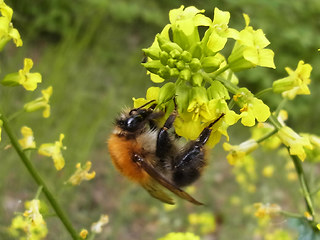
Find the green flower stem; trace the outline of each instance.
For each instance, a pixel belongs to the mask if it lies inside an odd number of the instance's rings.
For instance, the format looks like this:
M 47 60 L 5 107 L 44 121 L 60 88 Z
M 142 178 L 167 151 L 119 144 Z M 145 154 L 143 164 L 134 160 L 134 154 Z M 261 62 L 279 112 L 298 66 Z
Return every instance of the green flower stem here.
M 217 80 L 223 84 L 228 90 L 230 92 L 233 94 L 236 94 L 239 88 L 240 87 L 238 87 L 231 82 L 223 78 L 217 77 L 216 80 Z
M 2 119 L 3 123 L 3 128 L 10 140 L 12 145 L 16 151 L 25 166 L 28 170 L 32 177 L 36 182 L 39 186 L 42 186 L 42 190 L 44 193 L 47 199 L 65 227 L 70 234 L 74 240 L 78 240 L 79 238 L 77 233 L 73 227 L 70 221 L 65 213 L 62 209 L 53 195 L 49 190 L 47 186 L 34 167 L 29 159 L 21 148 L 17 140 L 17 139 L 13 133 L 6 117 L 5 116 L 0 114 L 0 119 Z
M 278 132 L 278 131 L 279 130 L 275 129 L 273 130 L 267 134 L 256 141 L 258 143 L 260 143 L 264 141 L 270 137 Z
M 268 93 L 273 92 L 273 88 L 267 88 L 263 90 L 262 90 L 256 94 L 255 95 L 256 98 L 262 98 L 260 97 Z
M 277 107 L 276 111 L 275 112 L 275 116 L 278 116 L 281 109 L 283 109 L 283 108 L 287 102 L 289 100 L 285 99 L 282 99 L 282 100 L 278 106 Z
M 279 213 L 287 217 L 296 218 L 305 218 L 303 215 L 295 213 L 293 213 L 286 211 L 281 210 Z
M 304 172 L 301 162 L 301 160 L 295 155 L 290 155 L 290 152 L 289 154 L 294 164 L 296 172 L 297 172 L 299 181 L 301 186 L 304 199 L 305 199 L 306 207 L 308 211 L 314 219 L 314 217 L 315 213 L 311 196 L 310 191 Z M 273 115 L 270 115 L 269 119 L 270 121 L 275 127 L 278 130 L 282 127 L 280 123 L 277 118 Z M 289 149 L 287 146 L 288 151 L 289 153 Z
M 292 159 L 296 170 L 298 175 L 299 180 L 302 190 L 308 212 L 310 213 L 314 220 L 314 217 L 315 213 L 311 196 L 307 181 L 302 167 L 301 160 L 295 155 L 290 155 L 290 156 Z M 289 152 L 289 147 L 288 150 Z
M 223 67 L 219 69 L 215 72 L 214 73 L 210 73 L 209 76 L 213 79 L 214 79 L 219 75 L 229 69 L 229 65 L 228 64 Z

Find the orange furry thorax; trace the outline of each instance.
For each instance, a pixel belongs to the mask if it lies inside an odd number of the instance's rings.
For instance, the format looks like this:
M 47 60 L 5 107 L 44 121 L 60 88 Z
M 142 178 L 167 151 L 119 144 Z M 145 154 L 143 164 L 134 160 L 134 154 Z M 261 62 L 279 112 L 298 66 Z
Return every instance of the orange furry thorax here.
M 115 166 L 124 176 L 128 177 L 131 181 L 137 182 L 141 184 L 149 180 L 150 176 L 137 164 L 133 162 L 132 157 L 134 153 L 142 154 L 142 146 L 137 142 L 135 138 L 131 139 L 127 139 L 123 136 L 120 136 L 116 134 L 112 134 L 108 141 L 108 148 L 112 161 Z

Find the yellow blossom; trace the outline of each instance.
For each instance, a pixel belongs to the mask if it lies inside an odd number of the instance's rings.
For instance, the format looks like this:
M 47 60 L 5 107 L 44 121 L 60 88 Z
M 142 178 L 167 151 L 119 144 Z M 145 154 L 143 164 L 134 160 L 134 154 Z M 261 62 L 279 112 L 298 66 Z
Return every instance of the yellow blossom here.
M 43 109 L 43 116 L 44 118 L 48 118 L 50 115 L 50 109 L 49 101 L 52 94 L 52 86 L 49 86 L 49 87 L 41 91 L 42 93 L 42 97 L 40 97 L 34 100 L 29 102 L 24 105 L 24 110 L 27 112 L 31 112 Z
M 275 204 L 271 204 L 255 203 L 254 206 L 256 210 L 254 214 L 257 218 L 272 217 L 276 214 L 280 212 L 281 211 L 281 207 L 279 205 Z
M 79 185 L 82 181 L 87 180 L 87 181 L 93 179 L 95 176 L 95 171 L 91 171 L 93 172 L 89 173 L 89 169 L 90 170 L 92 164 L 90 161 L 86 162 L 86 163 L 84 167 L 81 167 L 81 163 L 77 163 L 76 166 L 76 171 L 67 181 L 67 182 L 72 184 L 73 185 Z
M 242 160 L 245 156 L 253 151 L 258 148 L 259 145 L 258 144 L 255 140 L 251 139 L 248 140 L 244 142 L 239 145 L 232 145 L 226 142 L 223 145 L 223 147 L 225 151 L 229 151 L 229 154 L 227 155 L 227 159 L 230 164 L 233 165 L 237 162 Z
M 12 22 L 11 23 L 13 12 L 13 11 L 10 7 L 5 4 L 3 0 L 1 0 L 0 3 L 0 11 L 2 16 L 0 18 L 0 49 L 4 49 L 3 48 L 10 39 L 13 39 L 14 43 L 18 47 L 22 46 L 23 42 L 22 41 L 19 33 L 17 29 L 14 28 Z
M 22 149 L 35 148 L 36 148 L 36 144 L 34 140 L 33 133 L 32 129 L 28 127 L 24 126 L 21 128 L 21 132 L 23 136 L 23 138 L 19 140 L 19 144 L 21 145 Z
M 298 65 L 295 71 L 294 71 L 288 67 L 284 68 L 290 76 L 275 81 L 273 84 L 273 91 L 277 93 L 282 93 L 283 97 L 291 100 L 295 98 L 296 95 L 309 95 L 310 93 L 308 86 L 311 83 L 310 76 L 312 70 L 312 66 L 309 64 L 305 64 L 304 61 L 299 61 Z
M 259 122 L 263 122 L 267 120 L 271 113 L 269 108 L 265 103 L 264 105 L 263 101 L 255 97 L 254 96 L 248 89 L 244 88 L 240 88 L 237 92 L 233 97 L 234 101 L 241 107 L 240 112 L 241 112 L 240 117 L 241 115 L 241 123 L 245 126 L 254 126 L 255 124 L 255 119 Z
M 109 219 L 108 215 L 101 215 L 99 220 L 91 225 L 91 231 L 94 233 L 101 233 L 102 231 L 102 227 L 107 224 L 109 223 Z
M 38 151 L 39 154 L 42 155 L 50 157 L 52 157 L 53 161 L 54 161 L 54 165 L 57 170 L 61 170 L 64 166 L 65 165 L 65 161 L 61 152 L 61 149 L 67 149 L 65 148 L 67 147 L 63 146 L 62 141 L 64 138 L 64 134 L 60 134 L 60 136 L 59 141 L 57 141 L 54 143 L 46 143 L 41 145 Z
M 274 172 L 274 166 L 270 165 L 269 165 L 265 167 L 264 167 L 262 171 L 263 176 L 267 177 L 268 178 L 272 177 Z
M 135 99 L 137 98 L 132 98 L 132 99 L 134 103 L 134 107 L 137 108 L 143 105 L 152 100 L 155 100 L 154 104 L 155 103 L 157 103 L 158 98 L 160 90 L 160 88 L 158 87 L 149 87 L 146 93 L 146 98 L 141 98 Z
M 35 199 L 28 202 L 27 203 L 28 209 L 24 212 L 23 216 L 31 219 L 32 223 L 35 225 L 45 224 L 42 216 L 40 212 L 40 200 L 36 199 Z
M 312 146 L 308 138 L 301 136 L 295 132 L 295 131 L 290 128 L 286 126 L 282 126 L 278 132 L 278 136 L 284 145 L 285 145 L 290 148 L 289 149 L 290 155 L 297 155 L 300 159 L 300 160 L 304 161 L 306 157 L 306 153 L 304 149 L 305 148 L 312 149 Z
M 313 219 L 312 215 L 307 211 L 306 212 L 305 210 L 304 215 L 308 221 L 312 221 Z
M 260 66 L 272 68 L 275 68 L 274 62 L 273 60 L 274 56 L 274 52 L 269 49 L 265 49 L 270 43 L 261 29 L 255 30 L 249 25 L 250 21 L 249 15 L 243 14 L 246 23 L 246 27 L 239 33 L 239 39 L 237 40 L 232 52 L 228 59 L 229 64 L 230 68 L 234 71 L 239 71 L 245 69 L 251 68 L 256 66 Z
M 188 232 L 184 232 L 186 233 L 180 232 L 172 232 L 163 237 L 156 240 L 200 240 L 200 237 L 193 234 L 194 233 Z
M 79 232 L 79 236 L 83 239 L 86 239 L 88 234 L 88 230 L 86 229 L 82 229 L 80 233 Z
M 191 225 L 200 229 L 200 232 L 203 234 L 207 234 L 211 233 L 215 231 L 216 227 L 215 219 L 213 215 L 207 212 L 203 212 L 205 213 L 195 214 L 197 213 L 189 214 L 188 216 L 188 220 Z

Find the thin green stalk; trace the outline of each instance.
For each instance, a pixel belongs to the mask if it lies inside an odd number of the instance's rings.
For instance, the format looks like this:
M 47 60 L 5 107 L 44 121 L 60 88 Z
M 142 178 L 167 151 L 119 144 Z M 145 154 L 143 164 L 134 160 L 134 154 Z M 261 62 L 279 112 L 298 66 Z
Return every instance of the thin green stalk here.
M 260 97 L 268 93 L 273 92 L 273 88 L 267 88 L 263 90 L 262 90 L 256 94 L 255 95 L 256 98 L 262 98 Z
M 76 232 L 67 216 L 60 206 L 55 198 L 48 188 L 46 184 L 40 176 L 37 171 L 34 167 L 29 159 L 21 148 L 17 140 L 17 139 L 13 133 L 6 117 L 5 116 L 0 114 L 0 118 L 2 119 L 3 123 L 3 128 L 10 140 L 13 147 L 16 151 L 25 166 L 31 175 L 32 177 L 39 186 L 42 186 L 42 190 L 55 212 L 60 219 L 63 224 L 74 240 L 78 240 L 79 238 L 77 232 Z
M 308 212 L 310 213 L 313 218 L 314 218 L 315 213 L 311 196 L 307 181 L 302 167 L 301 160 L 295 155 L 290 155 L 291 159 L 292 158 L 298 177 L 302 191 L 305 201 Z M 288 150 L 289 152 L 289 147 Z
M 219 75 L 229 69 L 229 65 L 228 64 L 223 67 L 219 69 L 215 72 L 208 75 L 213 79 L 214 79 Z
M 283 108 L 287 102 L 287 99 L 282 99 L 282 100 L 278 106 L 275 112 L 275 116 L 278 116 L 281 109 L 283 109 Z
M 278 132 L 278 131 L 279 130 L 275 129 L 273 130 L 264 136 L 257 140 L 257 143 L 260 143 L 264 141 L 270 137 Z
M 303 215 L 295 213 L 293 213 L 286 211 L 281 210 L 279 213 L 287 217 L 296 218 L 305 218 Z

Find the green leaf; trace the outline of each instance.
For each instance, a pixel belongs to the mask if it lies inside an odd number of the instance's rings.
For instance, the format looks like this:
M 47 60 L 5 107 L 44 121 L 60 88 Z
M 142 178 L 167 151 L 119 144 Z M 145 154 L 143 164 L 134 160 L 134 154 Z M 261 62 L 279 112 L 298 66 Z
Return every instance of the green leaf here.
M 298 240 L 320 240 L 320 233 L 319 231 L 315 226 L 314 229 L 306 219 L 304 219 L 290 218 L 288 222 L 289 226 L 292 228 L 297 230 L 299 234 Z

